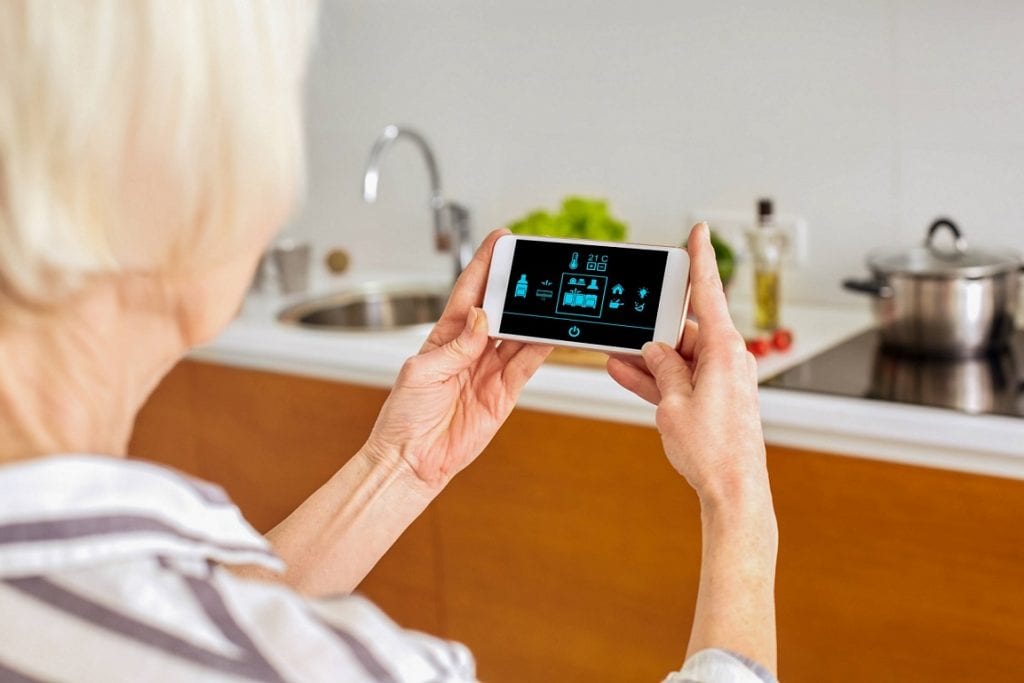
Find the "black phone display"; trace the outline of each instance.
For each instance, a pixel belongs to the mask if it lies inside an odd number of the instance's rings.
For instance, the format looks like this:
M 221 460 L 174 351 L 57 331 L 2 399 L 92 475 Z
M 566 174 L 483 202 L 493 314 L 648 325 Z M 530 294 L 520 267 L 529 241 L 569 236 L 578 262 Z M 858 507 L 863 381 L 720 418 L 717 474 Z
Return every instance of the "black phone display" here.
M 653 339 L 667 260 L 666 251 L 611 246 L 548 242 L 520 238 L 515 245 L 499 332 L 583 343 L 639 349 Z

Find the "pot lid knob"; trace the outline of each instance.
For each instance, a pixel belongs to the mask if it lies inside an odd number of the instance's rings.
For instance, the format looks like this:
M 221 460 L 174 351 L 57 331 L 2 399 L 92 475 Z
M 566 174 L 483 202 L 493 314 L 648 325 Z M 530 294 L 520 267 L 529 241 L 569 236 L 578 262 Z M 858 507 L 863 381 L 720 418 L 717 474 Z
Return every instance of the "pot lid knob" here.
M 934 236 L 943 228 L 948 229 L 952 234 L 954 239 L 953 244 L 955 255 L 963 255 L 967 250 L 967 243 L 958 227 L 950 220 L 946 218 L 939 218 L 933 222 L 929 229 L 925 241 L 925 245 L 932 253 L 941 256 L 946 254 L 933 244 Z

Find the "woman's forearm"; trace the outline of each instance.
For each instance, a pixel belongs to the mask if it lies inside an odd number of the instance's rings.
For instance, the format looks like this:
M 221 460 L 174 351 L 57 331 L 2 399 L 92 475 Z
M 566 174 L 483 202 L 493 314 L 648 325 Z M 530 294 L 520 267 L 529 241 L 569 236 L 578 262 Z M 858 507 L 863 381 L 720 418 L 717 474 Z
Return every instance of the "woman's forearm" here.
M 695 616 L 687 656 L 707 648 L 726 649 L 754 660 L 775 674 L 777 663 L 774 593 L 774 584 L 778 539 L 777 527 L 768 486 L 766 482 L 739 485 L 726 495 L 712 497 L 702 501 L 702 567 Z
M 266 536 L 287 565 L 284 580 L 297 590 L 310 595 L 322 595 L 351 592 L 395 541 L 439 492 L 424 484 L 397 458 L 372 455 L 363 449 Z

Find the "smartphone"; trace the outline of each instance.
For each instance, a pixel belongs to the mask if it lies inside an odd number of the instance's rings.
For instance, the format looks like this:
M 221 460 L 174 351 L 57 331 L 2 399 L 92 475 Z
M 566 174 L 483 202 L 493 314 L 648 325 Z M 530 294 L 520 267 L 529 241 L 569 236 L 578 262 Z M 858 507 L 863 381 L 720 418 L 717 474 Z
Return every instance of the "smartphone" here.
M 580 240 L 505 235 L 495 243 L 483 306 L 494 337 L 601 351 L 609 353 L 638 355 L 645 342 L 658 341 L 676 347 L 680 343 L 689 297 L 689 257 L 681 248 Z

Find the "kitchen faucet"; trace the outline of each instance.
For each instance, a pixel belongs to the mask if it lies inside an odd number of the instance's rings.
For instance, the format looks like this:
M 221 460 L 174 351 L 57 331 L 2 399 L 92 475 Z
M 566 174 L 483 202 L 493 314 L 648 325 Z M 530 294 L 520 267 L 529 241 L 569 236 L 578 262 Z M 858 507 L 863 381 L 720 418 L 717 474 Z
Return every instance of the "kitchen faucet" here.
M 429 206 L 432 212 L 436 250 L 441 252 L 450 251 L 454 254 L 454 274 L 456 279 L 472 258 L 473 246 L 471 241 L 470 216 L 468 209 L 458 203 L 445 200 L 441 191 L 440 177 L 435 157 L 424 136 L 412 129 L 391 124 L 385 127 L 374 143 L 369 156 L 363 178 L 363 199 L 372 204 L 377 198 L 380 173 L 380 161 L 385 151 L 399 138 L 404 138 L 416 144 L 421 152 L 426 163 L 430 184 Z

